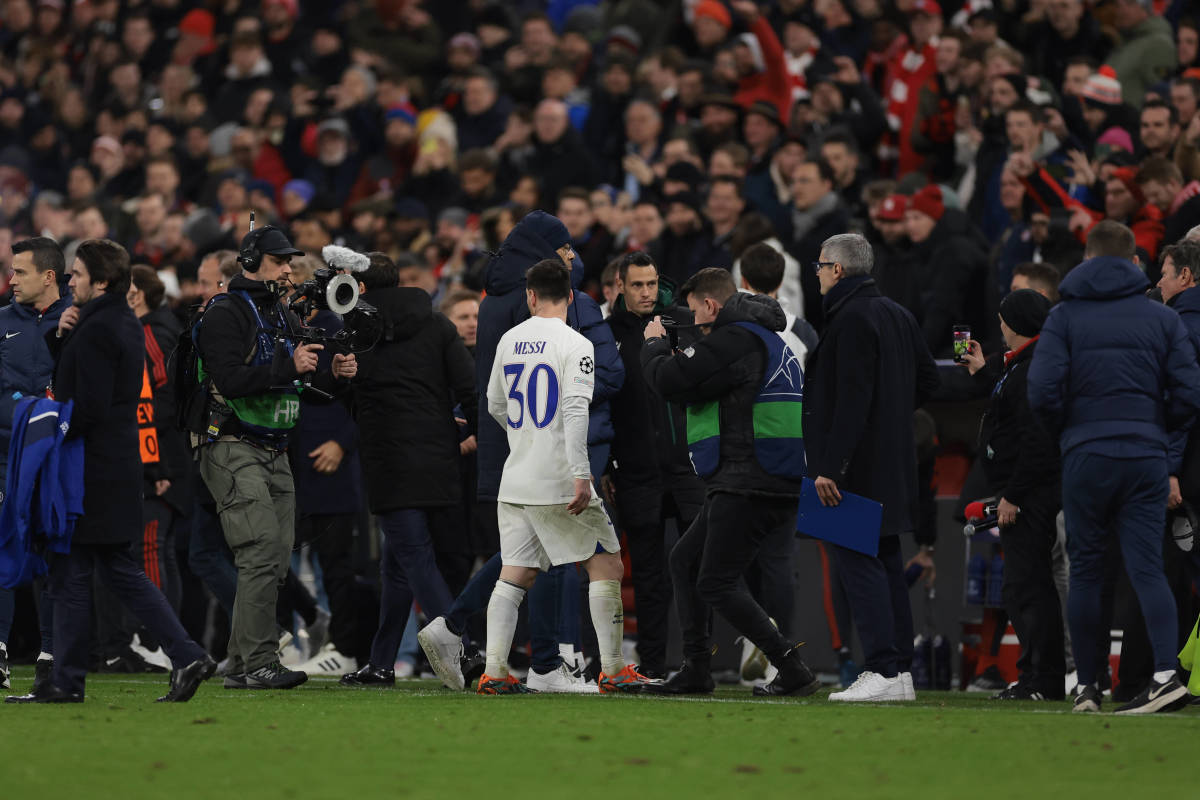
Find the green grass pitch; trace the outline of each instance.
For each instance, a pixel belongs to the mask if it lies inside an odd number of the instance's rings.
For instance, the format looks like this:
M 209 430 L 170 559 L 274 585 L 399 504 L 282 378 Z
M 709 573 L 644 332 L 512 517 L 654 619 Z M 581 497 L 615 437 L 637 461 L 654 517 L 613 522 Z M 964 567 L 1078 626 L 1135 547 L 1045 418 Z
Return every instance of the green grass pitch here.
M 290 692 L 224 691 L 218 679 L 210 680 L 186 706 L 153 703 L 165 688 L 165 676 L 90 676 L 85 705 L 0 707 L 0 792 L 7 798 L 335 798 L 458 797 L 653 798 L 659 797 L 954 798 L 1150 798 L 1195 798 L 1200 709 L 1141 718 L 1069 714 L 1067 703 L 994 703 L 982 695 L 924 692 L 918 704 L 840 707 L 825 700 L 828 690 L 803 700 L 756 700 L 743 689 L 721 689 L 713 700 L 634 697 L 481 697 L 444 691 L 431 682 L 402 682 L 393 690 L 352 690 L 320 678 Z M 33 675 L 27 666 L 14 673 L 14 689 L 25 691 Z

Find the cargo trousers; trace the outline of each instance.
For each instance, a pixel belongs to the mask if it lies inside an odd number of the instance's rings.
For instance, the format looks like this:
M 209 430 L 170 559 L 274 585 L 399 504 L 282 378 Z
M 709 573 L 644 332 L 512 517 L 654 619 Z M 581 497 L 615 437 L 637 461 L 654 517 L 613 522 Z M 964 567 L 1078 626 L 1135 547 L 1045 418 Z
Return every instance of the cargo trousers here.
M 294 484 L 286 453 L 262 448 L 243 441 L 222 440 L 201 448 L 201 474 L 214 499 L 225 537 L 233 555 L 238 574 L 228 650 L 232 674 L 254 671 L 277 660 L 278 641 L 276 606 L 279 588 L 287 573 L 295 534 L 295 503 Z

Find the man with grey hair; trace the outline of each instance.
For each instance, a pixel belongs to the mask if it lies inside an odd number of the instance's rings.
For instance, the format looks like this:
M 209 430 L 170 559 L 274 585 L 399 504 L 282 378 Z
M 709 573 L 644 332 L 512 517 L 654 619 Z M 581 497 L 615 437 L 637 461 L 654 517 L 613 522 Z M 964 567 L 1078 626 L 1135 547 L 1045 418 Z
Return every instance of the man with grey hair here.
M 824 240 L 819 260 L 813 266 L 819 281 L 825 324 L 818 346 L 810 354 L 805 383 L 804 427 L 809 470 L 823 505 L 837 506 L 843 489 L 883 504 L 877 556 L 868 555 L 836 545 L 832 546 L 865 654 L 865 670 L 850 688 L 830 695 L 833 701 L 896 701 L 916 699 L 909 669 L 913 652 L 913 629 L 899 536 L 916 528 L 918 488 L 913 423 L 914 411 L 940 384 L 936 367 L 915 319 L 906 309 L 881 295 L 872 277 L 873 257 L 871 245 L 859 234 L 839 234 Z

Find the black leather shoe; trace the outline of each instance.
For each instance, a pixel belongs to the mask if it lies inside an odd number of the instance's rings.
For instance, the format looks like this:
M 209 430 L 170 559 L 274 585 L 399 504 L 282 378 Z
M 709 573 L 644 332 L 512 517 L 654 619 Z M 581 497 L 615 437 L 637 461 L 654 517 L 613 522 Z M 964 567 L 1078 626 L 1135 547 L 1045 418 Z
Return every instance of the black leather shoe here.
M 5 703 L 13 704 L 36 703 L 81 703 L 85 700 L 81 693 L 68 692 L 61 689 L 51 681 L 47 681 L 36 691 L 32 691 L 28 694 L 19 696 L 9 696 L 5 698 Z
M 368 663 L 357 671 L 343 675 L 340 680 L 340 685 L 351 686 L 394 686 L 395 682 L 394 671 L 373 666 Z
M 195 693 L 201 683 L 211 677 L 215 673 L 218 663 L 206 653 L 202 658 L 192 662 L 181 669 L 174 670 L 171 675 L 168 693 L 155 702 L 187 702 Z
M 796 647 L 786 653 L 784 663 L 778 667 L 779 672 L 775 679 L 767 685 L 753 688 L 753 696 L 807 696 L 816 692 L 822 686 L 813 672 L 801 658 Z
M 33 683 L 30 694 L 37 694 L 44 685 L 49 683 L 53 670 L 53 659 L 38 659 L 35 663 L 35 674 Z
M 666 681 L 645 683 L 641 688 L 641 694 L 662 695 L 710 695 L 716 690 L 708 662 L 702 664 L 685 660 L 681 670 Z

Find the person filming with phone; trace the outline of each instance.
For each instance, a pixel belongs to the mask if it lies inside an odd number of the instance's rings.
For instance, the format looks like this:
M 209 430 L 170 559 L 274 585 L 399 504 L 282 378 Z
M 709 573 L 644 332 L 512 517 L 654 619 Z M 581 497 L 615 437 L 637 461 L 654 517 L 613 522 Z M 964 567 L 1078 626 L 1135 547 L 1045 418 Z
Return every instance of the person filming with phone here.
M 980 428 L 979 451 L 991 495 L 998 500 L 997 514 L 1005 560 L 1002 599 L 1021 646 L 1018 681 L 993 697 L 1004 700 L 1062 700 L 1064 693 L 1065 665 L 1062 616 L 1053 575 L 1052 551 L 1057 538 L 1055 519 L 1061 505 L 1061 469 L 1057 443 L 1034 417 L 1028 402 L 1027 377 L 1042 327 L 1052 306 L 1049 300 L 1033 289 L 1020 289 L 1009 294 L 999 305 L 1000 329 L 1008 349 Z M 971 339 L 961 361 L 974 376 L 986 366 L 981 343 Z

